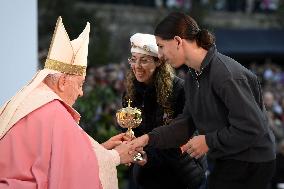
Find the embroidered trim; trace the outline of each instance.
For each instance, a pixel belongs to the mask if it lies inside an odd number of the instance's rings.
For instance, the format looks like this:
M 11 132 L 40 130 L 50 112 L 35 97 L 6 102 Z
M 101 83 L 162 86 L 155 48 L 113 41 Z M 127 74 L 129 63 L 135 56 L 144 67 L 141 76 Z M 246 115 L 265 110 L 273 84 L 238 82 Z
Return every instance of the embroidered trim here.
M 144 50 L 148 52 L 153 52 L 151 51 L 149 46 L 145 45 L 142 47 L 135 45 L 132 41 L 131 43 L 131 47 L 135 48 L 139 48 Z
M 46 59 L 45 65 L 44 68 L 55 70 L 66 74 L 77 75 L 81 76 L 85 76 L 86 74 L 86 66 L 76 65 L 67 64 L 59 61 L 50 59 Z

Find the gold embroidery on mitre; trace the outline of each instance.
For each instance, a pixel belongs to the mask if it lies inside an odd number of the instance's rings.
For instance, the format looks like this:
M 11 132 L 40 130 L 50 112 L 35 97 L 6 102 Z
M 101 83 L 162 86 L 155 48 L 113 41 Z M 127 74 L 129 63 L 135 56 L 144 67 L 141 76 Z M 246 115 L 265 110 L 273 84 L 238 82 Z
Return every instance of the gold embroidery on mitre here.
M 83 76 L 87 75 L 86 74 L 86 66 L 76 65 L 67 64 L 62 62 L 50 59 L 46 59 L 45 66 L 44 68 L 50 69 L 61 72 L 67 74 Z

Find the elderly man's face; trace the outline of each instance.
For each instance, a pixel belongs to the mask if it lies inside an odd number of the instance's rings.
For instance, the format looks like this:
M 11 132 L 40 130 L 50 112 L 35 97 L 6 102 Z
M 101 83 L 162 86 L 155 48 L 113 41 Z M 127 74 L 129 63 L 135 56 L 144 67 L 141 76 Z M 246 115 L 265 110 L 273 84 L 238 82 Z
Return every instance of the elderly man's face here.
M 61 96 L 62 100 L 66 103 L 71 106 L 73 106 L 78 97 L 83 96 L 83 86 L 85 79 L 85 77 L 84 76 L 68 75 L 66 76 L 65 74 L 65 80 L 64 85 L 63 92 Z

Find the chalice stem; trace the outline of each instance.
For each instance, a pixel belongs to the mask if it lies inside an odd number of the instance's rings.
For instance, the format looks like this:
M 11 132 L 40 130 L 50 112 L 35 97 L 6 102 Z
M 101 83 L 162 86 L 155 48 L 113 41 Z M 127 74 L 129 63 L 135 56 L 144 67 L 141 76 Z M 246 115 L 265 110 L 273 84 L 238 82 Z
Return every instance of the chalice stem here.
M 130 137 L 131 139 L 135 138 L 134 133 L 131 127 L 129 127 L 126 132 L 126 135 Z
M 129 127 L 126 132 L 126 136 L 127 135 L 132 139 L 136 138 L 135 137 L 134 132 L 133 133 L 132 127 Z M 143 157 L 141 153 L 137 153 L 133 158 L 134 161 L 142 161 L 143 159 Z

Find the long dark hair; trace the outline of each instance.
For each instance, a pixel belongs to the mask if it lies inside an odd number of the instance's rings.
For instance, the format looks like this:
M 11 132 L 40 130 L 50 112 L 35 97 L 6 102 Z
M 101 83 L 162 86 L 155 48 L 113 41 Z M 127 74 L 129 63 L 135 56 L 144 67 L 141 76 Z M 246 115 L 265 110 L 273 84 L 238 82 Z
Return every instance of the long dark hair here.
M 198 46 L 203 48 L 207 50 L 212 46 L 213 46 L 215 42 L 215 38 L 213 34 L 211 34 L 208 30 L 204 29 L 200 29 L 198 25 L 195 20 L 191 17 L 183 13 L 178 12 L 174 12 L 170 14 L 165 18 L 157 25 L 155 30 L 154 35 L 159 37 L 165 40 L 168 40 L 172 39 L 176 36 L 178 36 L 183 39 L 188 39 L 186 40 L 194 41 L 195 40 Z

